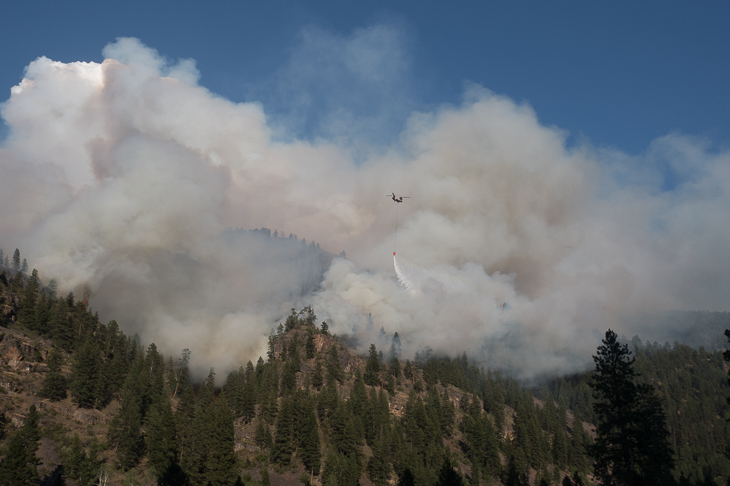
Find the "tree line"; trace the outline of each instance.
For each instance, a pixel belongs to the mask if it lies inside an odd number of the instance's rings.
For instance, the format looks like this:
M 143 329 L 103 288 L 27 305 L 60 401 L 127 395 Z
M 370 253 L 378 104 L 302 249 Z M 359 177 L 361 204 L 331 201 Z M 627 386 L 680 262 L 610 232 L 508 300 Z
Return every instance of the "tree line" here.
M 637 338 L 623 345 L 610 329 L 594 355 L 594 372 L 555 380 L 530 388 L 498 372 L 479 368 L 463 354 L 455 359 L 416 354 L 413 361 L 400 357 L 400 337 L 394 333 L 387 357 L 372 344 L 361 365 L 345 372 L 348 351 L 308 307 L 292 312 L 270 337 L 267 355 L 228 374 L 220 390 L 216 389 L 214 369 L 200 385 L 192 384 L 189 375 L 190 352 L 185 349 L 177 360 L 164 357 L 153 343 L 143 349 L 138 338 L 126 336 L 114 320 L 105 324 L 72 294 L 57 297 L 55 285 L 43 286 L 36 271 L 25 274 L 17 251 L 18 269 L 6 266 L 0 276 L 0 303 L 10 308 L 16 326 L 52 341 L 53 347 L 46 360 L 47 370 L 39 394 L 53 401 L 70 397 L 80 407 L 102 409 L 114 400 L 120 405 L 102 445 L 114 450 L 118 468 L 129 470 L 144 461 L 161 484 L 220 485 L 268 483 L 270 469 L 283 471 L 302 466 L 304 483 L 317 479 L 323 485 L 356 485 L 364 475 L 376 486 L 395 478 L 398 484 L 527 484 L 530 470 L 537 472 L 533 484 L 588 484 L 589 476 L 602 484 L 707 484 L 730 477 L 726 457 L 730 429 L 724 417 L 728 387 L 721 354 L 692 349 L 677 343 L 672 347 L 644 343 Z M 31 484 L 38 479 L 34 465 L 38 434 L 34 410 L 23 428 L 13 434 L 0 467 L 0 484 Z M 101 443 L 82 444 L 78 436 L 69 438 L 64 469 L 70 477 L 85 478 L 81 484 L 96 484 Z M 263 453 L 241 462 L 234 450 L 234 424 L 252 424 L 255 443 Z M 405 406 L 396 414 L 392 408 L 397 393 L 406 393 Z M 241 470 L 258 471 L 258 479 L 238 476 Z M 594 440 L 587 424 L 596 424 Z M 70 364 L 68 377 L 61 369 Z M 0 435 L 6 429 L 0 419 Z

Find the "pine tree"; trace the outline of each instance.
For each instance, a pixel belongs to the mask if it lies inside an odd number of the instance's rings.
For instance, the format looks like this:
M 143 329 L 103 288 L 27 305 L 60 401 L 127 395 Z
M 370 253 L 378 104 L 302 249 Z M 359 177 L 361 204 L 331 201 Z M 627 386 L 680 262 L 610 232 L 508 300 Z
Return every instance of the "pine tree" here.
M 273 441 L 269 427 L 263 419 L 263 415 L 259 415 L 256 425 L 256 427 L 254 435 L 254 439 L 257 445 L 261 448 L 270 451 L 273 445 Z
M 572 413 L 574 415 L 568 462 L 579 471 L 584 472 L 587 470 L 588 464 L 586 457 L 586 450 L 588 439 L 588 437 L 583 427 L 582 418 L 577 410 Z
M 96 386 L 99 378 L 99 374 L 101 363 L 100 351 L 94 339 L 89 337 L 75 354 L 72 367 L 70 383 L 70 388 L 72 397 L 79 407 L 86 408 L 90 408 L 94 406 L 97 396 Z
M 186 430 L 188 434 L 188 442 L 187 457 L 184 464 L 181 457 L 181 466 L 193 485 L 206 484 L 208 459 L 211 449 L 214 413 L 213 403 L 215 382 L 215 371 L 211 368 L 208 376 L 204 382 L 195 405 L 192 419 Z
M 139 377 L 134 373 L 130 373 L 126 380 L 120 409 L 111 422 L 107 434 L 108 442 L 116 448 L 118 461 L 123 470 L 127 470 L 135 466 L 142 454 L 144 443 L 141 433 L 142 415 L 140 411 L 142 399 L 137 392 Z
M 26 327 L 26 328 L 38 331 L 39 330 L 36 322 L 36 308 L 39 296 L 40 288 L 40 281 L 38 275 L 38 271 L 34 269 L 31 276 L 28 280 L 23 292 L 23 296 L 18 307 L 18 321 Z
M 271 452 L 271 458 L 272 462 L 284 466 L 288 466 L 291 461 L 291 457 L 294 450 L 294 414 L 292 400 L 290 397 L 282 400 L 282 405 L 276 420 L 276 432 L 273 446 Z
M 20 253 L 19 249 L 16 248 L 12 258 L 12 268 L 16 273 L 20 271 L 21 267 Z
M 39 479 L 37 467 L 38 461 L 35 455 L 40 438 L 39 425 L 39 417 L 35 405 L 31 405 L 23 427 L 13 436 L 8 445 L 5 457 L 0 465 L 0 484 L 9 486 L 32 485 L 38 484 Z
M 307 327 L 307 338 L 305 346 L 306 358 L 311 359 L 316 356 L 316 348 L 314 340 L 314 333 L 311 327 Z
M 320 389 L 324 382 L 322 364 L 320 359 L 317 359 L 315 363 L 314 369 L 312 375 L 312 385 L 316 390 Z
M 210 438 L 209 451 L 206 461 L 206 476 L 207 484 L 214 486 L 231 485 L 237 477 L 236 464 L 236 456 L 234 450 L 234 419 L 227 402 L 224 393 L 218 397 L 214 410 Z
M 392 354 L 389 365 L 389 373 L 396 379 L 400 378 L 401 372 L 401 367 L 400 362 L 398 358 L 398 355 L 391 350 Z
M 255 408 L 257 399 L 257 395 L 255 373 L 252 363 L 249 360 L 247 367 L 245 378 L 245 382 L 242 389 L 241 406 L 241 415 L 246 423 L 250 422 L 255 417 Z
M 596 439 L 591 451 L 595 461 L 594 469 L 597 476 L 603 484 L 624 484 L 628 486 L 656 484 L 667 484 L 673 464 L 673 455 L 669 445 L 664 412 L 652 386 L 635 384 L 636 373 L 633 367 L 635 361 L 626 345 L 619 344 L 615 333 L 609 329 L 602 341 L 603 345 L 598 347 L 598 353 L 593 358 L 596 364 L 591 383 L 595 399 L 594 410 L 598 418 Z
M 386 484 L 390 472 L 389 463 L 387 457 L 388 450 L 383 426 L 372 443 L 372 456 L 368 462 L 368 474 L 373 483 L 377 486 L 382 486 Z
M 49 399 L 52 401 L 56 401 L 65 399 L 67 395 L 67 383 L 65 378 L 61 372 L 62 360 L 63 359 L 58 348 L 54 347 L 49 354 L 47 363 L 48 367 L 48 371 L 45 377 L 42 385 L 41 396 Z
M 328 383 L 335 381 L 342 383 L 344 379 L 344 371 L 341 364 L 337 347 L 338 346 L 334 344 L 330 346 L 327 352 L 326 369 L 326 379 Z
M 300 400 L 300 420 L 298 428 L 299 455 L 305 467 L 315 475 L 319 475 L 321 459 L 321 446 L 319 436 L 319 429 L 312 401 L 309 397 L 302 397 Z
M 146 421 L 145 434 L 145 438 L 148 454 L 148 463 L 157 477 L 162 478 L 176 460 L 178 452 L 175 421 L 170 404 L 169 399 L 166 395 L 160 402 L 153 403 L 150 407 Z
M 364 376 L 365 385 L 373 386 L 380 384 L 379 374 L 380 370 L 380 362 L 376 348 L 374 344 L 370 344 L 369 356 L 367 361 Z
M 179 463 L 182 470 L 187 478 L 187 473 L 192 467 L 193 450 L 196 440 L 194 427 L 195 407 L 194 394 L 192 385 L 186 384 L 180 391 L 180 396 L 177 409 L 174 416 L 177 434 L 177 441 L 179 452 Z
M 454 469 L 450 462 L 447 458 L 444 458 L 444 461 L 439 471 L 439 475 L 438 480 L 436 483 L 437 486 L 464 486 L 463 480 L 460 474 L 456 471 Z
M 96 482 L 96 476 L 100 463 L 98 459 L 98 444 L 95 438 L 91 445 L 89 455 L 86 454 L 81 440 L 78 434 L 74 434 L 71 443 L 67 457 L 64 463 L 64 467 L 66 476 L 77 480 L 80 486 L 93 486 Z

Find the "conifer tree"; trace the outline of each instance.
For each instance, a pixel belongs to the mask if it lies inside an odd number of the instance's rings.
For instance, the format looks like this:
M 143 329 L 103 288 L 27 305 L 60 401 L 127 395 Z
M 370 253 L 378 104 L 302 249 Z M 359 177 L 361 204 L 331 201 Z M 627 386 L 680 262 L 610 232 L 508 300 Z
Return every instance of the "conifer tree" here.
M 588 464 L 586 457 L 586 453 L 588 444 L 588 436 L 584 429 L 582 422 L 582 418 L 578 411 L 574 411 L 573 416 L 572 437 L 570 442 L 569 457 L 568 463 L 570 464 L 579 471 L 584 472 L 587 470 Z
M 76 351 L 73 362 L 70 380 L 70 389 L 72 397 L 79 407 L 86 408 L 90 408 L 94 406 L 97 396 L 96 386 L 98 382 L 101 362 L 100 352 L 98 346 L 93 338 L 88 338 L 80 348 Z
M 145 434 L 145 438 L 148 454 L 148 463 L 151 467 L 158 478 L 164 476 L 174 462 L 176 462 L 178 452 L 175 421 L 170 405 L 169 398 L 166 396 L 158 402 L 153 403 L 150 407 L 146 421 Z
M 179 451 L 179 462 L 180 466 L 183 471 L 189 471 L 192 463 L 192 450 L 195 444 L 194 431 L 193 423 L 195 414 L 195 405 L 193 389 L 191 385 L 187 384 L 180 391 L 180 396 L 177 409 L 174 415 L 177 435 L 177 444 Z
M 250 422 L 255 417 L 255 407 L 257 399 L 256 381 L 252 363 L 249 360 L 250 370 L 248 365 L 245 378 L 245 382 L 242 389 L 241 406 L 241 415 L 246 423 Z
M 314 339 L 314 333 L 312 327 L 307 327 L 307 338 L 305 346 L 306 358 L 311 359 L 316 356 L 316 349 Z
M 41 392 L 41 396 L 49 399 L 52 401 L 56 401 L 65 399 L 67 395 L 67 382 L 61 371 L 62 361 L 63 359 L 58 348 L 54 347 L 49 354 L 47 363 L 48 367 L 48 371 L 44 379 Z
M 412 363 L 407 358 L 404 368 L 403 372 L 406 379 L 413 380 L 414 378 L 414 368 Z
M 296 353 L 284 364 L 281 381 L 281 390 L 282 396 L 288 395 L 296 390 L 297 383 L 296 376 L 299 366 L 299 365 Z
M 366 409 L 368 405 L 368 397 L 364 381 L 359 369 L 356 369 L 354 383 L 350 395 L 350 401 L 354 415 L 361 418 L 365 416 Z
M 344 371 L 341 364 L 336 344 L 332 344 L 327 352 L 326 367 L 326 379 L 328 383 L 335 381 L 342 383 L 344 379 Z
M 184 463 L 181 453 L 181 466 L 193 485 L 206 485 L 208 459 L 211 449 L 214 415 L 213 405 L 215 384 L 215 372 L 212 367 L 202 386 L 192 414 L 192 419 L 185 428 L 187 436 L 187 449 Z
M 300 398 L 300 413 L 298 430 L 299 454 L 305 467 L 315 475 L 319 475 L 321 458 L 321 446 L 319 436 L 319 429 L 311 398 L 305 396 Z
M 499 453 L 499 443 L 492 420 L 486 416 L 483 421 L 485 449 L 485 457 L 483 462 L 484 468 L 485 466 L 484 472 L 486 476 L 498 476 L 501 468 L 501 461 Z
M 320 389 L 324 382 L 323 372 L 321 360 L 317 359 L 315 362 L 314 369 L 312 373 L 312 377 L 311 379 L 312 385 L 316 390 Z
M 51 310 L 53 305 L 53 300 L 48 297 L 47 292 L 42 292 L 38 300 L 34 310 L 34 328 L 41 336 L 49 336 L 49 326 L 51 314 Z
M 292 400 L 290 397 L 284 399 L 276 420 L 276 432 L 273 446 L 271 452 L 271 458 L 272 462 L 284 466 L 288 466 L 291 461 L 291 457 L 294 450 L 294 414 Z
M 367 359 L 364 377 L 365 384 L 372 386 L 379 385 L 380 383 L 379 375 L 380 369 L 380 362 L 375 345 L 371 344 L 370 346 L 368 359 Z
M 464 486 L 463 478 L 461 476 L 453 467 L 448 459 L 444 457 L 444 461 L 439 472 L 438 479 L 435 485 L 442 486 Z
M 12 268 L 16 273 L 20 271 L 21 267 L 20 253 L 19 249 L 16 248 L 12 259 Z
M 40 288 L 40 281 L 38 275 L 38 271 L 34 269 L 25 286 L 23 293 L 23 297 L 20 302 L 18 308 L 18 318 L 19 322 L 29 329 L 39 331 L 36 321 L 36 308 L 39 296 Z
M 268 338 L 267 358 L 268 362 L 272 362 L 275 358 L 275 341 L 276 339 L 274 335 L 270 335 Z
M 396 379 L 400 378 L 401 372 L 401 367 L 400 362 L 396 353 L 393 353 L 389 364 L 389 373 Z
M 673 455 L 669 445 L 664 412 L 652 386 L 635 384 L 636 373 L 633 367 L 635 361 L 626 345 L 619 344 L 615 333 L 609 328 L 594 360 L 596 364 L 590 385 L 593 390 L 595 400 L 594 409 L 598 417 L 597 436 L 591 451 L 595 459 L 595 474 L 603 484 L 624 484 L 628 486 L 656 484 L 667 484 L 673 464 Z
M 38 484 L 39 480 L 37 466 L 39 462 L 35 455 L 40 438 L 39 423 L 39 417 L 35 405 L 31 405 L 23 426 L 11 439 L 2 463 L 0 463 L 0 484 L 9 486 L 32 485 Z
M 143 453 L 144 442 L 141 433 L 142 416 L 140 411 L 142 399 L 138 393 L 139 387 L 137 382 L 139 378 L 136 373 L 130 373 L 126 380 L 124 389 L 122 393 L 122 402 L 118 412 L 111 421 L 107 434 L 108 442 L 116 448 L 118 461 L 123 470 L 127 470 L 135 466 Z
M 93 438 L 88 456 L 85 451 L 81 440 L 78 434 L 74 434 L 69 448 L 69 452 L 64 462 L 65 475 L 77 480 L 79 486 L 95 486 L 100 463 L 98 458 L 99 448 L 96 438 Z
M 376 436 L 371 447 L 373 455 L 369 459 L 367 468 L 369 476 L 373 483 L 377 486 L 382 486 L 386 484 L 390 472 L 389 463 L 387 457 L 388 450 L 386 441 L 386 437 L 384 433 L 384 427 L 382 427 Z
M 261 448 L 270 451 L 273 445 L 273 441 L 269 427 L 264 420 L 263 415 L 259 415 L 257 420 L 255 432 L 254 437 L 255 443 Z
M 208 454 L 206 460 L 206 482 L 212 486 L 223 486 L 232 484 L 238 475 L 236 469 L 236 456 L 234 450 L 234 419 L 227 402 L 225 395 L 221 394 L 218 398 L 214 409 Z

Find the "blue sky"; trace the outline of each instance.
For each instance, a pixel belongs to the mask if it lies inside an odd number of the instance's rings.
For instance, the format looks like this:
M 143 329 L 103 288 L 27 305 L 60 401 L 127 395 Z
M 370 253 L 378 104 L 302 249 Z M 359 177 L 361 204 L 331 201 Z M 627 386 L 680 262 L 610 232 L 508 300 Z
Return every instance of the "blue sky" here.
M 705 138 L 716 148 L 726 147 L 730 138 L 730 96 L 727 89 L 730 78 L 730 5 L 718 2 L 464 2 L 453 4 L 413 1 L 383 2 L 297 2 L 277 0 L 266 2 L 234 1 L 205 2 L 146 1 L 5 2 L 0 11 L 0 87 L 6 100 L 11 86 L 18 83 L 27 64 L 42 54 L 57 61 L 102 61 L 102 47 L 122 36 L 136 37 L 170 59 L 194 58 L 201 73 L 200 83 L 215 93 L 235 101 L 261 101 L 270 117 L 299 121 L 291 124 L 295 136 L 314 138 L 323 134 L 319 118 L 342 105 L 355 118 L 386 110 L 388 115 L 375 117 L 382 129 L 397 133 L 412 110 L 425 110 L 443 103 L 459 103 L 466 83 L 475 83 L 533 107 L 542 124 L 557 126 L 569 132 L 568 144 L 587 140 L 597 147 L 615 147 L 630 154 L 642 154 L 653 139 L 674 132 Z M 336 81 L 312 74 L 302 81 L 299 76 L 302 65 L 317 57 L 318 43 L 305 34 L 313 32 L 329 46 L 354 40 L 358 33 L 383 25 L 391 37 L 391 61 L 402 63 L 385 85 L 343 77 Z M 310 101 L 294 110 L 290 107 L 304 96 Z

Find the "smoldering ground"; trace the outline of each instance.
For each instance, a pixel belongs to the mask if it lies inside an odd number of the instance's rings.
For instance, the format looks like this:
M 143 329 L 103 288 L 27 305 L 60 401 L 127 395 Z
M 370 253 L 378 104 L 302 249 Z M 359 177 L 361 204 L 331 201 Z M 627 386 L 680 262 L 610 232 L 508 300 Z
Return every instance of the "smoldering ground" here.
M 332 99 L 327 129 L 305 139 L 286 131 L 286 116 L 270 120 L 262 102 L 233 103 L 203 88 L 193 60 L 170 62 L 136 39 L 120 39 L 106 47 L 104 63 L 60 63 L 42 57 L 30 63 L 22 80 L 1 108 L 9 133 L 0 150 L 0 248 L 19 248 L 46 281 L 56 277 L 63 291 L 89 289 L 92 308 L 172 355 L 190 347 L 196 367 L 215 366 L 219 373 L 264 354 L 267 334 L 292 308 L 310 304 L 335 333 L 355 334 L 364 351 L 380 328 L 401 335 L 403 357 L 429 346 L 437 353 L 462 354 L 523 378 L 585 370 L 601 333 L 608 327 L 632 336 L 626 316 L 669 309 L 725 310 L 730 284 L 729 153 L 711 149 L 706 141 L 674 133 L 654 141 L 644 154 L 633 156 L 587 144 L 568 147 L 562 130 L 542 125 L 531 108 L 479 86 L 466 86 L 462 104 L 411 112 L 398 137 L 355 137 L 363 121 Z M 316 45 L 352 42 L 353 49 L 320 48 L 318 62 L 330 65 L 329 80 L 359 78 L 369 83 L 388 82 L 388 99 L 379 101 L 374 123 L 395 119 L 381 112 L 398 89 L 406 90 L 401 70 L 396 72 L 398 84 L 365 75 L 404 53 L 398 37 L 385 27 L 334 39 L 320 32 Z M 410 195 L 398 210 L 398 267 L 411 288 L 404 289 L 394 272 L 395 208 L 387 193 Z M 277 230 L 277 239 L 259 234 L 231 239 L 225 228 L 262 228 Z M 668 190 L 663 176 L 669 166 L 677 178 Z M 311 46 L 292 55 L 311 55 Z M 311 249 L 314 240 L 327 254 Z M 301 57 L 292 66 L 308 65 Z

